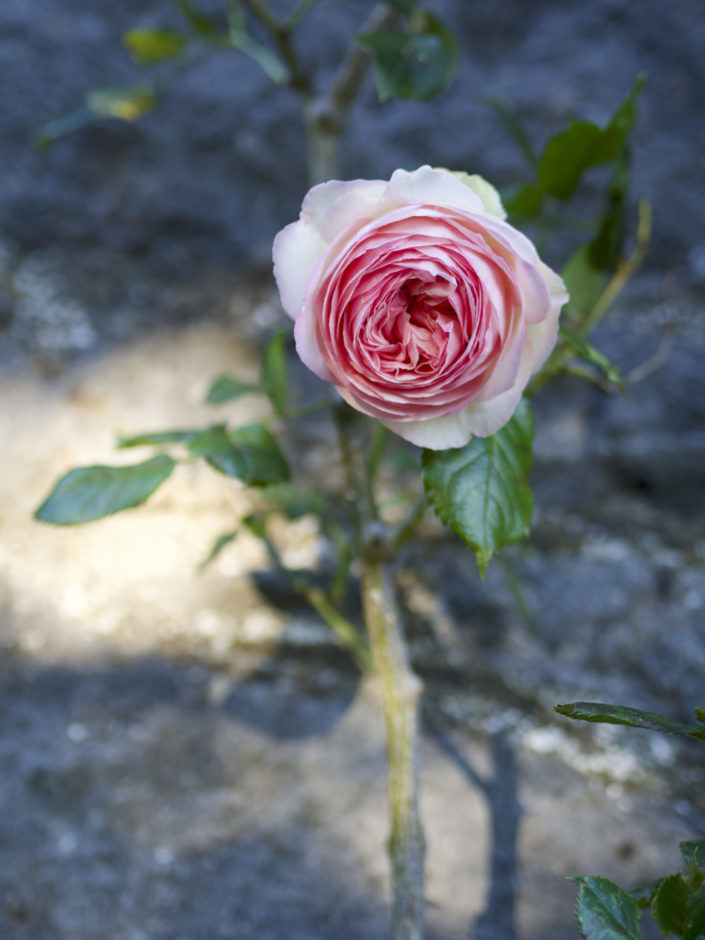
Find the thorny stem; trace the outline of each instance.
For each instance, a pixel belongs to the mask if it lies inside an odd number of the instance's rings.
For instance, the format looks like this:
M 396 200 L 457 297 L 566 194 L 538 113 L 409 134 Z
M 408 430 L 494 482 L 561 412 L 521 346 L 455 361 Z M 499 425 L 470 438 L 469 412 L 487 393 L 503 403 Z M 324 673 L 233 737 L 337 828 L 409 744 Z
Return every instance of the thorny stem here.
M 423 685 L 411 668 L 400 616 L 396 602 L 389 563 L 392 547 L 389 531 L 376 514 L 372 492 L 373 480 L 366 471 L 371 464 L 362 453 L 348 406 L 340 406 L 334 411 L 346 477 L 347 497 L 354 509 L 356 547 L 362 575 L 362 596 L 364 617 L 381 694 L 387 740 L 388 794 L 390 825 L 388 848 L 392 869 L 394 903 L 391 940 L 422 940 L 424 911 L 424 866 L 425 842 L 419 812 L 419 705 Z

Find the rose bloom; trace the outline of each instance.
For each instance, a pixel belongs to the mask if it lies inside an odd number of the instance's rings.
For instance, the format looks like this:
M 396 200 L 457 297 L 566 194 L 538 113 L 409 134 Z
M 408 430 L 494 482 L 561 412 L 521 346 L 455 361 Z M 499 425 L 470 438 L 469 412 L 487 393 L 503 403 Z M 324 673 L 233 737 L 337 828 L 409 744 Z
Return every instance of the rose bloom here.
M 555 344 L 560 308 L 569 299 L 562 280 L 540 260 L 531 242 L 507 222 L 497 191 L 480 177 L 425 166 L 413 172 L 396 170 L 389 181 L 332 181 L 313 187 L 304 199 L 300 218 L 277 234 L 273 248 L 275 276 L 285 310 L 295 319 L 296 348 L 302 360 L 318 377 L 331 382 L 352 407 L 375 418 L 402 437 L 424 447 L 439 450 L 466 445 L 472 436 L 490 436 L 509 420 L 531 375 L 541 366 Z

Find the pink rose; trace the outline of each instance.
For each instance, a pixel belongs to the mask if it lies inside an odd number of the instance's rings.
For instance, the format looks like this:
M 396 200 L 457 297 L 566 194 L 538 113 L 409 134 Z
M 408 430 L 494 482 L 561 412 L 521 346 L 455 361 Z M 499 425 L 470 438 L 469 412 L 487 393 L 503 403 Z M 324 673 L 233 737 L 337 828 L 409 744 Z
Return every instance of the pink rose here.
M 508 224 L 497 193 L 483 178 L 423 167 L 413 172 L 397 170 L 388 181 L 332 181 L 312 188 L 304 200 L 299 220 L 282 229 L 274 241 L 274 271 L 284 308 L 294 318 L 297 350 L 304 363 L 321 378 L 332 382 L 342 397 L 354 408 L 375 418 L 407 440 L 430 449 L 443 449 L 465 445 L 473 435 L 490 436 L 509 420 L 532 373 L 540 367 L 555 344 L 560 308 L 568 300 L 563 281 L 540 260 L 530 240 Z

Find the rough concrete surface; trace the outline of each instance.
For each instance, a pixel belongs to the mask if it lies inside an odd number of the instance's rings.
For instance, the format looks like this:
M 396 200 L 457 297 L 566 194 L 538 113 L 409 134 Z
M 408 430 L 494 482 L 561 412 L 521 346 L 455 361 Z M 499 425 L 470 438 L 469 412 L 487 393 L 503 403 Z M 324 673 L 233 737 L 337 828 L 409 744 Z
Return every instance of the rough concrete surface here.
M 201 402 L 209 380 L 222 370 L 254 378 L 263 341 L 284 319 L 273 298 L 266 261 L 273 233 L 296 214 L 306 180 L 296 104 L 241 60 L 223 55 L 193 72 L 159 111 L 138 125 L 105 123 L 71 136 L 42 158 L 29 147 L 35 128 L 76 106 L 87 89 L 135 77 L 118 40 L 127 27 L 171 21 L 166 2 L 83 5 L 79 0 L 5 0 L 0 8 L 0 62 L 9 87 L 0 117 L 0 439 L 3 456 L 0 491 L 0 936 L 9 940 L 336 940 L 387 936 L 389 919 L 383 739 L 374 689 L 363 683 L 320 621 L 269 574 L 261 545 L 244 531 L 205 572 L 195 570 L 217 535 L 236 526 L 251 504 L 239 486 L 197 465 L 182 466 L 144 509 L 72 531 L 40 527 L 30 515 L 57 476 L 73 465 L 134 459 L 113 449 L 115 433 L 204 424 L 215 414 Z M 471 554 L 430 519 L 399 560 L 398 580 L 417 668 L 424 677 L 423 811 L 428 833 L 428 935 L 436 940 L 568 940 L 575 937 L 573 873 L 601 873 L 632 887 L 678 866 L 678 839 L 705 837 L 702 754 L 666 739 L 611 727 L 583 728 L 551 714 L 555 703 L 588 698 L 621 702 L 687 720 L 702 699 L 705 664 L 705 384 L 703 380 L 705 267 L 702 110 L 704 15 L 694 4 L 599 0 L 580 6 L 552 0 L 486 5 L 447 0 L 434 5 L 457 31 L 463 51 L 458 83 L 435 104 L 380 105 L 367 84 L 341 150 L 342 175 L 380 176 L 424 162 L 474 169 L 505 185 L 525 170 L 481 97 L 500 94 L 518 109 L 539 141 L 572 117 L 606 120 L 640 68 L 650 72 L 635 143 L 634 192 L 654 200 L 655 230 L 649 259 L 594 340 L 633 380 L 618 398 L 566 378 L 537 399 L 534 530 L 530 541 L 493 563 L 481 584 Z M 320 4 L 304 47 L 327 75 L 370 4 Z M 340 467 L 330 467 L 331 428 L 310 419 L 285 435 L 285 449 L 315 485 L 337 492 Z M 290 566 L 312 565 L 327 551 L 312 518 L 280 523 L 275 535 Z M 238 423 L 265 415 L 265 402 L 251 396 L 217 412 Z M 566 246 L 549 244 L 549 260 L 560 265 Z M 311 391 L 291 355 L 295 383 Z

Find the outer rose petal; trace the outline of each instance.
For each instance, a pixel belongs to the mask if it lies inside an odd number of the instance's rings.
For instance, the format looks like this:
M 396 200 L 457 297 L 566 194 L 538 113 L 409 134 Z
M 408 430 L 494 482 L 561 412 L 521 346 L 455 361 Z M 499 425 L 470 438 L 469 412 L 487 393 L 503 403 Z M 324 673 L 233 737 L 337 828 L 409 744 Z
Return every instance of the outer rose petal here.
M 509 421 L 517 406 L 531 373 L 532 352 L 530 346 L 525 346 L 518 372 L 518 382 L 509 390 L 487 401 L 470 403 L 456 414 L 420 421 L 410 421 L 382 422 L 388 427 L 403 438 L 419 446 L 434 450 L 442 450 L 465 446 L 473 436 L 487 437 L 493 434 Z
M 318 259 L 327 246 L 319 231 L 311 222 L 300 220 L 285 227 L 275 238 L 273 248 L 274 274 L 284 309 L 292 318 L 296 318 L 302 306 L 309 277 Z
M 274 247 L 275 275 L 286 311 L 294 318 L 297 349 L 304 363 L 323 379 L 332 381 L 344 399 L 357 409 L 375 417 L 405 439 L 433 450 L 462 446 L 474 435 L 490 436 L 509 420 L 532 373 L 539 368 L 555 344 L 560 308 L 568 298 L 562 280 L 540 260 L 532 243 L 506 222 L 497 191 L 479 177 L 424 167 L 412 172 L 397 170 L 389 181 L 330 182 L 313 188 L 304 200 L 300 219 L 278 234 Z
M 476 193 L 481 200 L 485 210 L 489 213 L 498 216 L 501 220 L 506 220 L 507 214 L 502 204 L 500 196 L 497 190 L 486 180 L 477 174 L 468 174 L 462 171 L 449 171 L 457 178 Z

